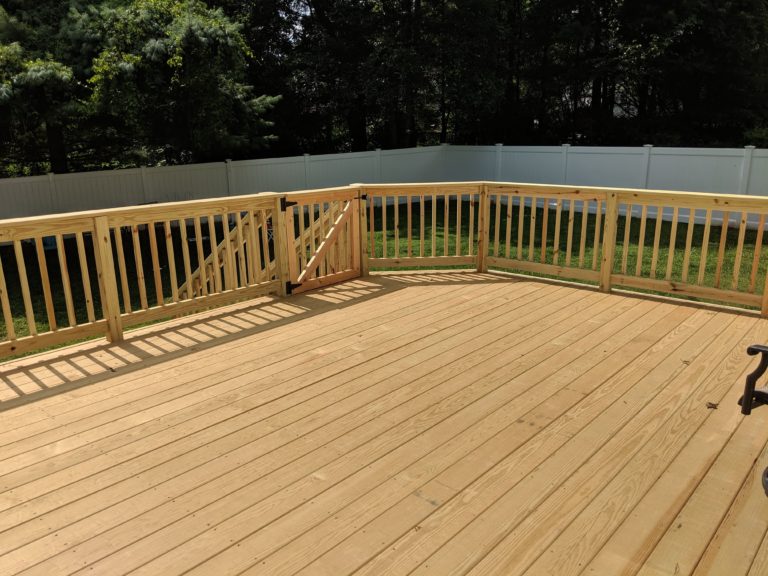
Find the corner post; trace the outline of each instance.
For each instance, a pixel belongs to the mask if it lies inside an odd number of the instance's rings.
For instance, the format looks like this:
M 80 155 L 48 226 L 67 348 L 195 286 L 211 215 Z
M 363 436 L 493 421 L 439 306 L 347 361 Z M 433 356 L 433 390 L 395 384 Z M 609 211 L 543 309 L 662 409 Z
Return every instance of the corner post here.
M 94 242 L 95 258 L 101 293 L 103 314 L 107 322 L 107 340 L 114 343 L 123 341 L 123 330 L 112 245 L 111 235 L 107 216 L 94 217 Z
M 356 236 L 354 240 L 358 247 L 357 252 L 359 256 L 359 267 L 361 276 L 368 276 L 370 272 L 369 267 L 368 225 L 367 212 L 367 204 L 368 200 L 366 195 L 364 185 L 358 184 L 358 190 L 355 219 L 358 225 L 355 230 Z
M 618 195 L 616 191 L 611 191 L 607 193 L 606 202 L 606 212 L 603 227 L 604 225 L 599 287 L 602 292 L 610 292 L 616 241 L 618 213 Z
M 286 198 L 286 195 L 279 195 L 275 197 L 275 205 L 273 209 L 275 226 L 274 227 L 274 249 L 277 266 L 278 278 L 280 282 L 280 296 L 287 297 L 290 293 L 289 287 L 291 282 L 288 263 L 288 259 L 290 255 L 286 221 L 285 214 L 283 210 L 283 203 Z
M 490 206 L 488 200 L 487 183 L 480 184 L 480 198 L 478 214 L 478 230 L 477 235 L 478 239 L 478 243 L 476 259 L 476 267 L 478 272 L 487 272 L 487 258 L 489 235 L 488 223 L 490 212 Z

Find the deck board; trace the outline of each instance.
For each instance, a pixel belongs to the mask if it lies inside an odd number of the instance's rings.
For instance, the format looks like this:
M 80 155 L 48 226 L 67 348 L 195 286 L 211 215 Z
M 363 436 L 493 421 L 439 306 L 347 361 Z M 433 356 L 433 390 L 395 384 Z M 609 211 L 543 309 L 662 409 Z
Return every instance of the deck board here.
M 750 315 L 656 299 L 603 294 L 590 289 L 476 273 L 412 274 L 368 277 L 285 300 L 265 298 L 135 331 L 120 345 L 92 342 L 0 365 L 0 574 L 370 574 L 718 574 L 759 574 L 768 561 L 768 525 L 760 511 L 768 505 L 758 477 L 768 463 L 768 407 L 745 419 L 735 404 L 754 359 L 744 354 L 747 344 L 768 341 L 768 321 Z

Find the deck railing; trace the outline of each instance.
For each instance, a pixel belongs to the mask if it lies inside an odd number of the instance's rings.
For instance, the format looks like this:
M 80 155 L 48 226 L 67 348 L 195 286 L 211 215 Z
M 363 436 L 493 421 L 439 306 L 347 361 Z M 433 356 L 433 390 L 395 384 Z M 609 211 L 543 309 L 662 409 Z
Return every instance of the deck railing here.
M 754 307 L 768 316 L 768 252 L 762 250 L 768 205 L 768 198 L 585 187 L 475 182 L 461 183 L 365 185 L 281 194 L 274 193 L 0 221 L 0 358 L 102 334 L 114 342 L 123 339 L 123 328 L 267 294 L 288 295 L 367 274 L 370 269 L 457 268 L 504 270 L 594 283 L 606 292 L 618 286 Z

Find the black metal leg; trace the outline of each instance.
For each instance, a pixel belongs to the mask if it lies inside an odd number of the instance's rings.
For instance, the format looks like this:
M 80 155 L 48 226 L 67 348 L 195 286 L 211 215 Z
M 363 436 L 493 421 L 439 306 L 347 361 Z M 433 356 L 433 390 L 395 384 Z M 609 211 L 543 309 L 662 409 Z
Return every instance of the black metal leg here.
M 759 378 L 765 373 L 768 368 L 768 346 L 760 345 L 753 345 L 748 347 L 747 352 L 750 355 L 761 355 L 758 367 L 746 377 L 745 392 L 739 402 L 742 414 L 749 415 L 754 403 L 768 403 L 768 390 L 764 389 L 756 390 L 756 384 Z

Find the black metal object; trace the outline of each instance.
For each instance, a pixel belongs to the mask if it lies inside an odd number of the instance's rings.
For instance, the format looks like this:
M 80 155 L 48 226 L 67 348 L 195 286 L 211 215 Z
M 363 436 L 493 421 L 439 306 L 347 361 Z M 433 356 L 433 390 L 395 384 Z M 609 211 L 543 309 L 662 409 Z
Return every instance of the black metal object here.
M 767 468 L 763 471 L 762 478 L 762 482 L 763 488 L 767 496 L 768 496 L 768 468 Z
M 287 208 L 293 206 L 298 205 L 298 202 L 290 201 L 289 201 L 284 197 L 282 197 L 280 203 L 281 207 L 281 211 L 285 212 Z
M 756 389 L 757 380 L 768 370 L 768 346 L 762 345 L 753 345 L 748 347 L 747 352 L 750 355 L 761 355 L 758 367 L 746 377 L 745 392 L 739 402 L 742 414 L 749 415 L 753 406 L 764 404 L 768 404 L 768 387 Z M 764 477 L 764 485 L 766 480 Z
M 293 283 L 289 281 L 285 282 L 286 288 L 286 292 L 289 296 L 290 295 L 292 294 L 294 289 L 299 287 L 302 285 L 297 283 Z

